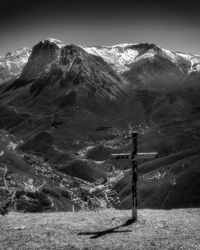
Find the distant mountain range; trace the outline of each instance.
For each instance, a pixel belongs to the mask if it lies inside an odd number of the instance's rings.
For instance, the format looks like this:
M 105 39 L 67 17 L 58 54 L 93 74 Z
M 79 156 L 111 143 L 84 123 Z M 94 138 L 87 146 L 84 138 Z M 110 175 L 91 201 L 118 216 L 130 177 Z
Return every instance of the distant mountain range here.
M 1 114 L 0 123 L 0 128 L 17 137 L 22 142 L 16 147 L 24 153 L 37 157 L 43 157 L 53 169 L 81 178 L 89 178 L 90 174 L 84 175 L 80 168 L 87 169 L 95 179 L 105 177 L 105 169 L 113 169 L 113 175 L 126 176 L 118 182 L 112 185 L 118 192 L 116 196 L 120 196 L 121 202 L 117 207 L 124 208 L 129 206 L 127 188 L 130 184 L 130 180 L 126 177 L 127 163 L 110 162 L 109 157 L 110 152 L 126 151 L 131 149 L 131 143 L 125 140 L 127 133 L 134 129 L 139 131 L 139 149 L 147 151 L 152 150 L 158 151 L 160 157 L 168 157 L 191 150 L 193 157 L 200 152 L 193 149 L 200 147 L 200 104 L 199 100 L 200 92 L 200 56 L 188 54 L 181 52 L 173 52 L 153 44 L 144 43 L 136 44 L 125 44 L 110 46 L 88 46 L 66 45 L 55 39 L 50 38 L 35 45 L 32 49 L 24 48 L 0 58 L 0 110 Z M 142 207 L 160 207 L 165 208 L 183 206 L 200 205 L 199 193 L 195 193 L 194 201 L 185 198 L 184 203 L 171 203 L 170 197 L 174 197 L 173 188 L 178 186 L 180 177 L 180 187 L 184 186 L 183 181 L 183 175 L 192 176 L 191 182 L 196 183 L 196 179 L 199 175 L 199 170 L 196 166 L 198 157 L 194 157 L 193 162 L 195 167 L 179 169 L 176 164 L 177 159 L 175 155 L 170 162 L 178 168 L 177 172 L 168 175 L 165 159 L 159 166 L 166 177 L 163 185 L 142 184 L 141 191 L 149 202 L 142 201 Z M 151 198 L 156 188 L 161 192 L 160 186 L 165 189 L 165 196 L 160 198 L 160 202 L 152 204 Z M 159 171 L 158 165 L 152 167 L 145 171 L 145 180 L 149 181 Z M 88 165 L 79 161 L 89 161 Z M 168 193 L 169 187 L 172 192 L 172 196 Z M 168 195 L 167 202 L 162 201 Z M 151 185 L 151 192 L 148 192 L 149 185 Z M 186 154 L 187 161 L 191 155 Z M 104 170 L 99 171 L 97 165 Z M 99 159 L 106 162 L 98 163 Z M 92 145 L 93 151 L 88 150 Z M 178 201 L 180 196 L 178 191 Z
M 125 44 L 121 44 L 112 46 L 77 46 L 83 49 L 90 54 L 99 56 L 103 58 L 110 66 L 120 74 L 123 74 L 124 72 L 128 73 L 133 65 L 130 64 L 137 63 L 138 68 L 140 64 L 148 63 L 149 60 L 151 63 L 155 63 L 161 59 L 166 63 L 168 62 L 177 67 L 177 73 L 179 71 L 186 74 L 189 74 L 193 72 L 199 72 L 200 68 L 200 56 L 196 55 L 189 54 L 182 52 L 173 52 L 169 50 L 159 47 L 154 44 L 143 43 L 139 44 L 133 44 L 129 43 Z M 4 56 L 0 56 L 1 76 L 1 82 L 20 74 L 25 64 L 26 64 L 31 53 L 31 49 L 27 48 L 22 48 L 14 52 L 9 52 Z M 56 39 L 50 38 L 45 41 L 57 45 L 61 49 L 67 45 Z
M 111 46 L 86 47 L 73 45 L 65 45 L 61 42 L 55 39 L 50 38 L 34 46 L 30 53 L 29 49 L 22 49 L 14 53 L 7 54 L 1 61 L 4 62 L 5 70 L 1 79 L 7 80 L 7 82 L 1 85 L 2 97 L 2 103 L 6 103 L 18 110 L 23 108 L 25 113 L 30 111 L 35 113 L 44 112 L 50 116 L 57 116 L 50 119 L 65 120 L 66 116 L 61 113 L 71 110 L 75 110 L 83 114 L 82 124 L 87 116 L 94 120 L 90 125 L 101 122 L 103 126 L 110 126 L 111 117 L 113 123 L 122 125 L 122 119 L 127 124 L 134 120 L 135 124 L 147 123 L 148 124 L 152 121 L 158 123 L 168 120 L 172 120 L 179 121 L 187 119 L 198 112 L 199 103 L 198 102 L 200 57 L 182 53 L 169 51 L 152 44 L 143 43 L 139 44 L 126 44 Z M 14 71 L 11 66 L 16 64 L 18 70 Z M 119 120 L 115 114 L 121 115 Z M 21 112 L 14 112 L 17 116 Z

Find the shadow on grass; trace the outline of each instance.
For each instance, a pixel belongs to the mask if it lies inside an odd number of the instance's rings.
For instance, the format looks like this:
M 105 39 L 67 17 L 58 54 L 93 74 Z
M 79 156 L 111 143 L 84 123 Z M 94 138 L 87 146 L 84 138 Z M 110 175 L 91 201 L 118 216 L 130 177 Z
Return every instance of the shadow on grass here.
M 133 230 L 126 230 L 114 231 L 117 229 L 121 227 L 125 227 L 130 225 L 134 223 L 135 221 L 136 223 L 136 220 L 130 219 L 127 220 L 127 221 L 120 225 L 112 228 L 101 231 L 86 232 L 78 233 L 78 235 L 94 235 L 89 238 L 92 239 L 93 239 L 101 237 L 107 234 L 114 233 L 121 233 L 126 232 L 130 232 Z

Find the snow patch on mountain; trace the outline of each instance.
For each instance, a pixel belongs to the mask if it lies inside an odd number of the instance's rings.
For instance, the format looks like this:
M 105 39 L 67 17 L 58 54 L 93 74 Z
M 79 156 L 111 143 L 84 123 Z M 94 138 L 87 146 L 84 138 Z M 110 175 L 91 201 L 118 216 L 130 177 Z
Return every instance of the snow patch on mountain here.
M 185 72 L 188 74 L 195 71 L 199 71 L 200 67 L 200 57 L 188 54 L 170 51 L 170 50 L 157 46 L 153 44 L 147 44 L 143 43 L 139 44 L 127 43 L 123 43 L 125 44 L 120 44 L 112 46 L 80 46 L 89 53 L 95 55 L 100 56 L 106 61 L 120 74 L 124 73 L 125 71 L 129 70 L 129 65 L 136 62 L 147 59 L 150 61 L 154 60 L 154 59 L 157 54 L 161 54 L 165 57 L 169 59 L 180 68 L 183 73 Z M 188 66 L 181 65 L 186 63 Z
M 60 48 L 64 47 L 65 45 L 63 42 L 57 39 L 53 38 L 46 38 L 48 39 L 44 39 L 50 42 L 55 44 Z
M 20 70 L 28 60 L 29 56 L 30 56 L 31 50 L 29 48 L 25 47 L 26 48 L 21 48 L 16 51 L 12 53 L 7 53 L 5 57 L 7 60 L 6 62 L 9 68 L 12 69 L 12 63 L 15 63 Z
M 31 53 L 31 51 L 29 48 L 25 47 L 19 49 L 14 52 L 8 52 L 5 56 L 1 56 L 0 59 L 0 83 L 7 80 L 11 79 L 13 77 L 18 76 L 21 72 L 25 64 L 26 64 Z
M 191 62 L 191 67 L 189 71 L 188 70 L 188 74 L 192 73 L 193 72 L 200 72 L 200 56 L 198 55 L 187 54 L 182 52 L 176 52 L 176 54 L 182 57 Z
M 177 55 L 173 52 L 167 49 L 162 48 L 162 51 L 166 53 L 171 59 L 173 62 L 177 62 Z
M 138 44 L 126 43 L 124 44 L 120 44 L 112 46 L 97 46 L 81 47 L 84 49 L 89 53 L 95 55 L 103 57 L 103 59 L 107 61 L 117 72 L 121 74 L 128 70 L 129 70 L 129 65 L 135 62 L 146 59 L 153 60 L 154 57 L 156 53 L 152 45 L 152 49 L 148 49 L 143 53 L 139 53 L 140 51 L 139 46 L 144 47 L 145 47 L 145 44 Z M 163 50 L 164 54 L 165 52 L 175 63 L 176 56 L 175 54 L 168 50 Z M 161 50 L 161 47 L 157 47 L 158 50 Z
M 138 54 L 139 53 L 135 50 L 127 48 L 127 46 L 130 46 L 130 44 L 125 44 L 121 45 L 107 46 L 87 47 L 81 47 L 89 53 L 101 57 L 111 65 L 118 73 L 122 73 L 127 70 L 128 70 L 128 64 L 132 63 Z
M 110 46 L 110 47 L 113 47 L 113 48 L 120 47 L 120 48 L 126 48 L 127 46 L 135 45 L 131 43 L 116 44 L 116 45 Z M 109 46 L 108 47 L 109 47 Z

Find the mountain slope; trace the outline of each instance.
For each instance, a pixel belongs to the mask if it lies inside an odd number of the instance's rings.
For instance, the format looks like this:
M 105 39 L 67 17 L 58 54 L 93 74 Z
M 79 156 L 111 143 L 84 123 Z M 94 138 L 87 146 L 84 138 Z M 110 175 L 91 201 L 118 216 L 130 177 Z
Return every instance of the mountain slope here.
M 193 71 L 197 71 L 200 60 L 199 56 L 178 52 L 173 52 L 169 50 L 160 47 L 154 44 L 142 43 L 136 44 L 122 44 L 111 46 L 94 46 L 86 47 L 88 46 L 83 47 L 87 52 L 92 54 L 101 56 L 105 60 L 112 66 L 113 66 L 116 71 L 121 74 L 129 70 L 132 63 L 144 60 L 145 59 L 153 59 L 154 57 L 159 55 L 169 60 L 180 68 L 180 70 L 189 73 Z
M 49 131 L 49 137 L 52 138 L 51 142 L 57 144 L 58 148 L 63 147 L 63 145 L 66 150 L 67 144 L 72 146 L 75 141 L 80 141 L 80 138 L 88 137 L 95 129 L 103 123 L 107 114 L 112 113 L 116 106 L 116 100 L 125 94 L 125 87 L 126 85 L 120 77 L 102 58 L 88 54 L 80 47 L 73 45 L 66 46 L 61 48 L 54 43 L 47 40 L 36 45 L 33 49 L 30 57 L 21 74 L 16 80 L 3 84 L 1 88 L 1 108 L 2 118 L 0 121 L 1 127 L 5 128 L 26 140 L 34 139 L 35 136 L 39 136 L 42 143 L 43 137 L 41 133 L 44 131 Z
M 64 173 L 66 171 L 57 171 L 45 159 L 43 153 L 43 157 L 39 157 L 32 154 L 24 152 L 18 147 L 24 143 L 16 137 L 12 136 L 4 130 L 0 130 L 0 191 L 0 212 L 1 212 L 4 202 L 7 203 L 11 195 L 13 195 L 12 205 L 7 209 L 28 212 L 57 211 L 72 211 L 72 206 L 74 205 L 75 210 L 86 209 L 86 210 L 91 209 L 111 207 L 111 205 L 105 198 L 105 193 L 99 189 L 95 189 L 94 181 L 106 174 L 103 170 L 99 176 L 100 171 L 96 168 L 88 168 L 89 173 L 89 169 L 93 175 L 89 180 L 90 182 L 85 181 L 76 177 L 78 175 L 74 174 L 68 175 Z M 5 175 L 7 169 L 6 184 L 5 183 Z M 85 161 L 85 165 L 87 168 L 87 163 Z M 75 155 L 72 156 L 76 159 Z M 9 191 L 6 190 L 6 186 Z
M 24 66 L 27 62 L 31 52 L 32 51 L 28 48 L 22 48 L 14 52 L 8 52 L 5 56 L 1 56 L 0 59 L 0 84 L 5 81 L 17 76 L 20 74 Z
M 200 156 L 199 158 L 200 148 L 195 148 L 162 158 L 154 161 L 141 164 L 138 168 L 139 175 L 138 190 L 138 206 L 141 208 L 156 208 L 165 209 L 189 207 L 200 207 L 200 188 L 199 183 L 200 171 L 199 164 Z M 131 209 L 131 176 L 130 172 L 118 182 L 114 188 L 118 193 L 120 200 L 121 201 L 117 207 L 121 209 Z
M 184 81 L 188 76 L 192 72 L 198 72 L 198 66 L 200 61 L 198 56 L 194 56 L 190 55 L 186 56 L 183 54 L 170 51 L 159 47 L 153 44 L 143 43 L 139 44 L 125 44 L 112 46 L 84 47 L 84 49 L 90 53 L 102 56 L 118 73 L 122 75 L 130 82 L 140 88 L 155 89 L 165 89 L 171 87 Z

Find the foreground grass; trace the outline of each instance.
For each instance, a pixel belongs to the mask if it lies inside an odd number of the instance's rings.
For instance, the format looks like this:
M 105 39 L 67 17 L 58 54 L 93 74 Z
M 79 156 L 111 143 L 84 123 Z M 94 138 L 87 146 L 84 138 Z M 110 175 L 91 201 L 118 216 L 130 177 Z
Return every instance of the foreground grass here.
M 14 249 L 18 250 L 29 249 L 66 249 L 75 250 L 82 249 L 86 250 L 93 249 L 123 249 L 127 250 L 140 249 L 160 249 L 158 250 L 168 249 L 172 250 L 179 249 L 200 249 L 200 209 L 155 210 L 146 210 L 139 210 L 139 220 L 131 225 L 125 227 L 121 227 L 113 231 L 105 233 L 101 238 L 99 234 L 92 234 L 92 232 L 100 231 L 113 228 L 120 225 L 130 218 L 131 211 L 105 210 L 100 212 L 52 213 L 41 213 L 33 214 L 11 213 L 4 217 L 0 217 L 0 250 L 9 250 Z M 89 233 L 87 234 L 79 234 L 81 233 Z

